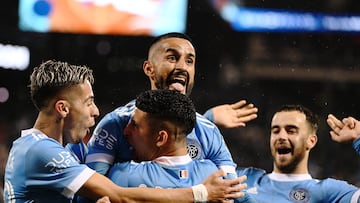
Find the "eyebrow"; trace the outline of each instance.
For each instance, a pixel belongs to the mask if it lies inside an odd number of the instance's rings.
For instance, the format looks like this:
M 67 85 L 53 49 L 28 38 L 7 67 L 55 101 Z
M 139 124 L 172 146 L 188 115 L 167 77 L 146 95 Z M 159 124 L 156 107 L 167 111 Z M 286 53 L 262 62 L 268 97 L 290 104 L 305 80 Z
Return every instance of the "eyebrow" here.
M 179 53 L 180 52 L 176 49 L 172 48 L 168 48 L 164 51 L 166 52 L 164 53 L 173 52 Z M 195 58 L 195 54 L 193 53 L 187 53 L 188 56 Z
M 90 100 L 94 100 L 95 98 L 95 96 L 94 95 L 90 95 L 92 96 L 87 96 L 89 97 L 85 98 L 84 103 L 85 103 Z
M 299 127 L 295 125 L 285 125 L 285 128 L 294 128 L 299 129 Z M 279 128 L 281 127 L 279 125 L 275 125 L 270 127 L 272 128 L 270 129 Z

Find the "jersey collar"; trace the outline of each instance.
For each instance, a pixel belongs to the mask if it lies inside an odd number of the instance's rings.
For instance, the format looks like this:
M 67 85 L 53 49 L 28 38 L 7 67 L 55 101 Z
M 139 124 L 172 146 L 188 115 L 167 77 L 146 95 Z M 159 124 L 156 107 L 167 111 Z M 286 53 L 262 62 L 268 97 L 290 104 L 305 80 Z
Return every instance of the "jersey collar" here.
M 312 178 L 310 174 L 282 174 L 274 172 L 273 172 L 268 175 L 270 179 L 278 181 L 297 181 L 308 180 L 312 179 Z

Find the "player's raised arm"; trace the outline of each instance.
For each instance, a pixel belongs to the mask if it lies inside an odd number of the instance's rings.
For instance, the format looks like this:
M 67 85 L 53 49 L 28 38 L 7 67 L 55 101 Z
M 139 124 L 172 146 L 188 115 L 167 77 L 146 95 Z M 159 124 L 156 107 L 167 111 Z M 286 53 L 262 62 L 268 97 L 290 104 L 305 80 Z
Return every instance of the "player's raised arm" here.
M 255 104 L 250 103 L 248 104 L 246 100 L 241 100 L 237 102 L 232 104 L 225 104 L 216 106 L 208 110 L 204 115 L 207 118 L 212 121 L 217 125 L 220 127 L 229 128 L 233 128 L 242 127 L 246 126 L 246 123 L 257 118 L 257 116 L 258 108 L 253 105 Z

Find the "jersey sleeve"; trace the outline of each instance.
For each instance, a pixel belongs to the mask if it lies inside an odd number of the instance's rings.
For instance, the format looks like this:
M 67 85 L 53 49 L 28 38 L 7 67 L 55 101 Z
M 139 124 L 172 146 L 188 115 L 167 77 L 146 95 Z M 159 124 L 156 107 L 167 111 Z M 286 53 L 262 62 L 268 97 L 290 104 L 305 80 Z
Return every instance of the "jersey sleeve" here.
M 212 108 L 211 108 L 207 110 L 203 115 L 205 118 L 214 123 L 215 123 L 214 120 Z
M 199 140 L 201 144 L 204 156 L 203 158 L 212 160 L 218 168 L 222 169 L 227 173 L 235 173 L 235 169 L 236 165 L 233 160 L 230 152 L 228 148 L 222 135 L 216 125 L 211 122 L 204 117 L 200 115 L 197 116 L 197 121 L 194 134 L 195 133 Z
M 354 149 L 357 153 L 359 156 L 360 154 L 360 138 L 356 139 L 352 144 L 352 145 Z
M 57 191 L 66 197 L 70 199 L 95 172 L 86 166 L 79 164 L 72 154 L 55 141 L 48 139 L 43 139 L 34 145 L 28 152 L 32 156 L 28 156 L 24 163 L 26 167 L 25 171 L 27 187 L 34 188 L 39 188 L 39 192 L 44 189 L 49 189 Z M 36 189 L 32 190 L 36 192 Z
M 333 179 L 332 178 L 328 178 L 323 181 L 321 181 L 320 186 L 317 188 L 322 188 L 323 193 L 324 195 L 324 199 L 323 197 L 324 202 L 337 202 L 341 203 L 356 202 L 360 202 L 359 198 L 360 194 L 360 192 L 359 188 L 358 188 L 353 185 L 352 185 L 345 181 Z
M 99 123 L 95 129 L 93 134 L 91 138 L 88 143 L 88 153 L 86 157 L 86 163 L 88 166 L 101 174 L 105 175 L 108 171 L 111 166 L 114 162 L 120 162 L 127 161 L 131 159 L 131 150 L 130 146 L 128 142 L 123 135 L 123 131 L 129 120 L 131 115 L 131 111 L 126 107 L 120 107 L 112 112 L 108 113 Z

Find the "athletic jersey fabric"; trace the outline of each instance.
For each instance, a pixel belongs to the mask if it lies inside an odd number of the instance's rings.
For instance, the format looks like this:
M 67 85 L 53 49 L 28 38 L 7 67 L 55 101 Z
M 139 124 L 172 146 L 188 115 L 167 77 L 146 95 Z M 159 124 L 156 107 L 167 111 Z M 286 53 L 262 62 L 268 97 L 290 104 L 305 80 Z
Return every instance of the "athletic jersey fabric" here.
M 267 174 L 264 170 L 253 168 L 238 168 L 237 171 L 238 176 L 247 175 L 246 183 L 248 184 L 246 191 L 252 197 L 259 203 L 318 203 L 322 202 L 331 203 L 354 203 L 359 202 L 360 189 L 344 181 L 328 178 L 323 180 L 313 179 L 310 174 L 280 174 L 272 172 L 273 173 Z
M 160 157 L 152 161 L 137 163 L 132 161 L 114 164 L 109 171 L 108 177 L 116 184 L 125 187 L 142 187 L 165 188 L 175 188 L 190 187 L 201 183 L 212 173 L 218 170 L 215 164 L 209 160 L 192 160 L 189 155 L 184 156 L 171 156 L 173 157 L 166 156 Z
M 74 195 L 80 188 L 80 187 L 96 172 L 85 165 L 79 164 L 69 151 L 62 146 L 55 140 L 48 137 L 37 129 L 29 129 L 21 131 L 21 137 L 14 141 L 10 151 L 5 173 L 5 184 L 4 194 L 5 202 L 9 203 L 32 202 L 50 202 L 54 203 L 59 202 L 72 202 Z
M 128 123 L 135 109 L 135 100 L 133 100 L 126 105 L 118 108 L 104 116 L 95 129 L 93 135 L 88 144 L 88 149 L 89 151 L 86 157 L 86 164 L 101 174 L 106 174 L 112 164 L 131 160 L 131 148 L 124 135 L 123 134 L 123 130 Z M 203 116 L 197 113 L 196 118 L 196 125 L 194 129 L 187 137 L 187 146 L 189 154 L 192 159 L 210 159 L 220 168 L 224 169 L 227 173 L 235 173 L 235 164 L 219 130 L 214 124 Z

